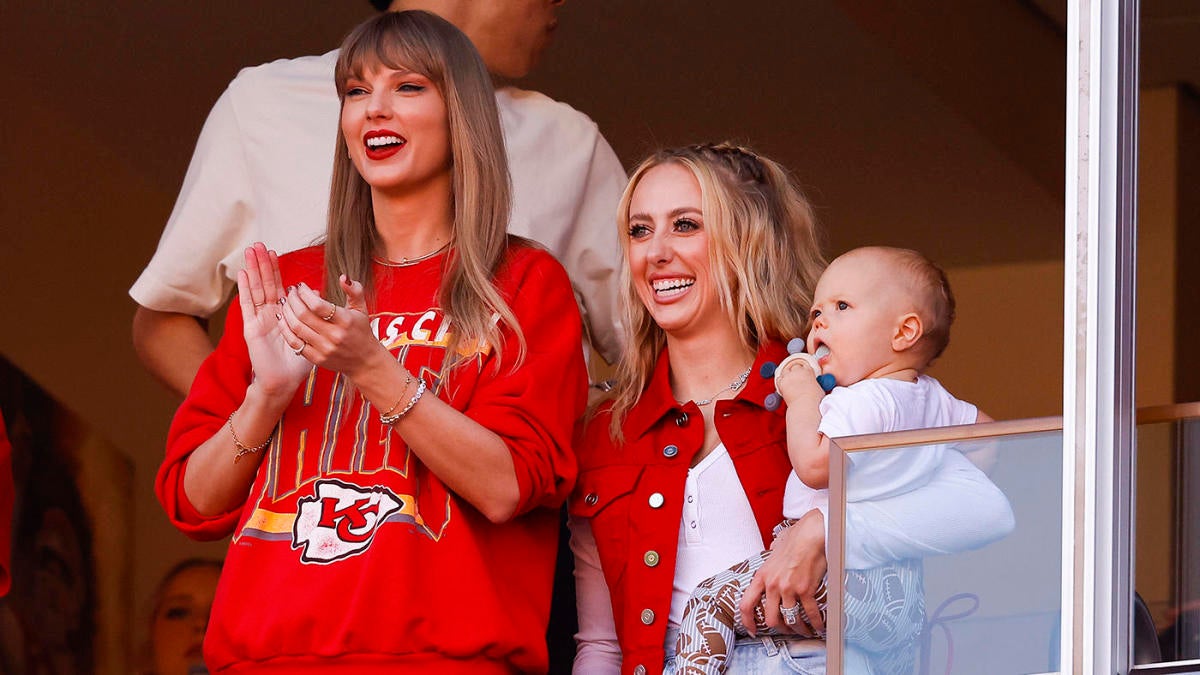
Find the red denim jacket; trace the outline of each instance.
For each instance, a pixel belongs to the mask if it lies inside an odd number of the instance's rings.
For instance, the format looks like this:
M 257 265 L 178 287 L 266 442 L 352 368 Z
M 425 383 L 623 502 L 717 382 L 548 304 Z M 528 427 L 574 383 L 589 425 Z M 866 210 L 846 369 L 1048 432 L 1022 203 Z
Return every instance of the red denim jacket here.
M 590 519 L 612 604 L 616 629 L 622 652 L 622 672 L 640 674 L 661 672 L 687 471 L 703 443 L 703 419 L 695 403 L 678 404 L 671 394 L 667 353 L 664 348 L 645 392 L 623 422 L 624 442 L 617 446 L 609 436 L 610 408 L 605 406 L 584 428 L 577 446 L 580 474 L 568 504 L 572 516 Z M 747 383 L 735 399 L 715 402 L 716 428 L 729 453 L 754 514 L 766 548 L 770 544 L 773 527 L 782 519 L 783 493 L 790 466 L 786 448 L 785 407 L 769 412 L 764 406 L 764 398 L 775 390 L 773 378 L 763 378 L 760 367 L 766 362 L 778 363 L 788 354 L 782 345 L 767 344 L 760 348 Z

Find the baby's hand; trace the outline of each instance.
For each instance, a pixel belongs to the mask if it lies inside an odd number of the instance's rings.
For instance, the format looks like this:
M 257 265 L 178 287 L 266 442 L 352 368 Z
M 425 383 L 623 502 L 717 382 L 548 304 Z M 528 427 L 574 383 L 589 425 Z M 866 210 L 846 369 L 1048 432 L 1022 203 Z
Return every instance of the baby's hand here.
M 786 401 L 790 404 L 795 404 L 800 398 L 811 396 L 811 402 L 815 404 L 819 402 L 823 394 L 833 390 L 837 384 L 832 374 L 822 374 L 817 358 L 804 352 L 806 342 L 801 338 L 795 338 L 788 342 L 787 349 L 790 355 L 777 366 L 774 362 L 765 362 L 760 369 L 760 375 L 766 379 L 774 379 L 776 391 L 770 393 L 764 398 L 763 405 L 769 411 L 776 411 Z M 816 383 L 820 394 L 814 394 L 804 381 Z M 824 349 L 828 353 L 828 348 L 820 347 L 817 351 Z
M 777 391 L 788 405 L 793 406 L 803 401 L 818 402 L 826 394 L 816 379 L 820 372 L 819 366 L 811 355 L 804 353 L 797 353 L 789 356 L 778 366 L 775 372 L 775 382 Z

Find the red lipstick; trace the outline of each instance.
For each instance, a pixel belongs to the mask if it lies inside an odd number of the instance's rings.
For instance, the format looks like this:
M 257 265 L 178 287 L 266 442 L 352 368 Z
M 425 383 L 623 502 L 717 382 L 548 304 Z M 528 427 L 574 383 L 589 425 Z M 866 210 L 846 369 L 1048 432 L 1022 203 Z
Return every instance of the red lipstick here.
M 363 137 L 365 152 L 368 159 L 379 161 L 397 154 L 406 143 L 406 139 L 396 132 L 385 129 L 378 129 L 366 132 Z

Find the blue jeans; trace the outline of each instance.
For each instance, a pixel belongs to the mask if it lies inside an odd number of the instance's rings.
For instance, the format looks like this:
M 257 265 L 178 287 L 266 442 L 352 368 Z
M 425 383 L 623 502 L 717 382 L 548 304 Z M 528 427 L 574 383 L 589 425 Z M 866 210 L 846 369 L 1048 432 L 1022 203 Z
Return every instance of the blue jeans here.
M 730 658 L 727 672 L 731 675 L 769 675 L 793 673 L 804 675 L 826 675 L 826 652 L 824 646 L 817 640 L 799 640 L 774 637 L 742 638 L 737 641 Z M 664 675 L 675 675 L 674 650 L 676 630 L 669 630 L 667 642 L 668 647 L 664 667 Z

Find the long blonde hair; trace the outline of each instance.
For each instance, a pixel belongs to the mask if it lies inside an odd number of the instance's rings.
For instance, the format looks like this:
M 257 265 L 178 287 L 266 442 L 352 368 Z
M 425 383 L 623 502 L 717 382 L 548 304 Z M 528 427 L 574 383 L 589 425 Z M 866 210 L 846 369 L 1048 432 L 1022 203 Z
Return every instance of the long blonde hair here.
M 709 234 L 709 261 L 722 309 L 735 326 L 742 346 L 754 352 L 763 342 L 805 335 L 813 291 L 826 262 L 821 255 L 811 206 L 783 166 L 744 147 L 725 143 L 693 145 L 658 151 L 635 169 L 618 207 L 619 236 L 626 260 L 620 279 L 626 330 L 626 345 L 617 366 L 613 395 L 614 402 L 610 431 L 614 439 L 620 439 L 623 417 L 636 405 L 651 376 L 667 337 L 638 297 L 629 270 L 629 212 L 632 195 L 647 172 L 660 165 L 676 164 L 689 170 L 701 186 L 703 223 Z
M 446 258 L 438 301 L 454 326 L 442 369 L 445 373 L 462 355 L 487 345 L 498 353 L 502 346 L 496 317 L 516 334 L 519 347 L 518 362 L 523 358 L 526 341 L 511 309 L 491 281 L 503 260 L 508 245 L 507 228 L 510 214 L 511 190 L 502 130 L 490 75 L 469 39 L 448 21 L 425 11 L 386 12 L 357 26 L 343 42 L 334 73 L 340 102 L 344 102 L 347 81 L 372 67 L 406 68 L 428 78 L 440 92 L 446 104 L 452 158 L 453 250 Z M 371 306 L 374 299 L 372 261 L 380 244 L 373 211 L 371 189 L 348 157 L 347 141 L 338 125 L 325 250 L 325 292 L 332 301 L 344 305 L 345 297 L 338 280 L 342 273 L 363 283 Z

